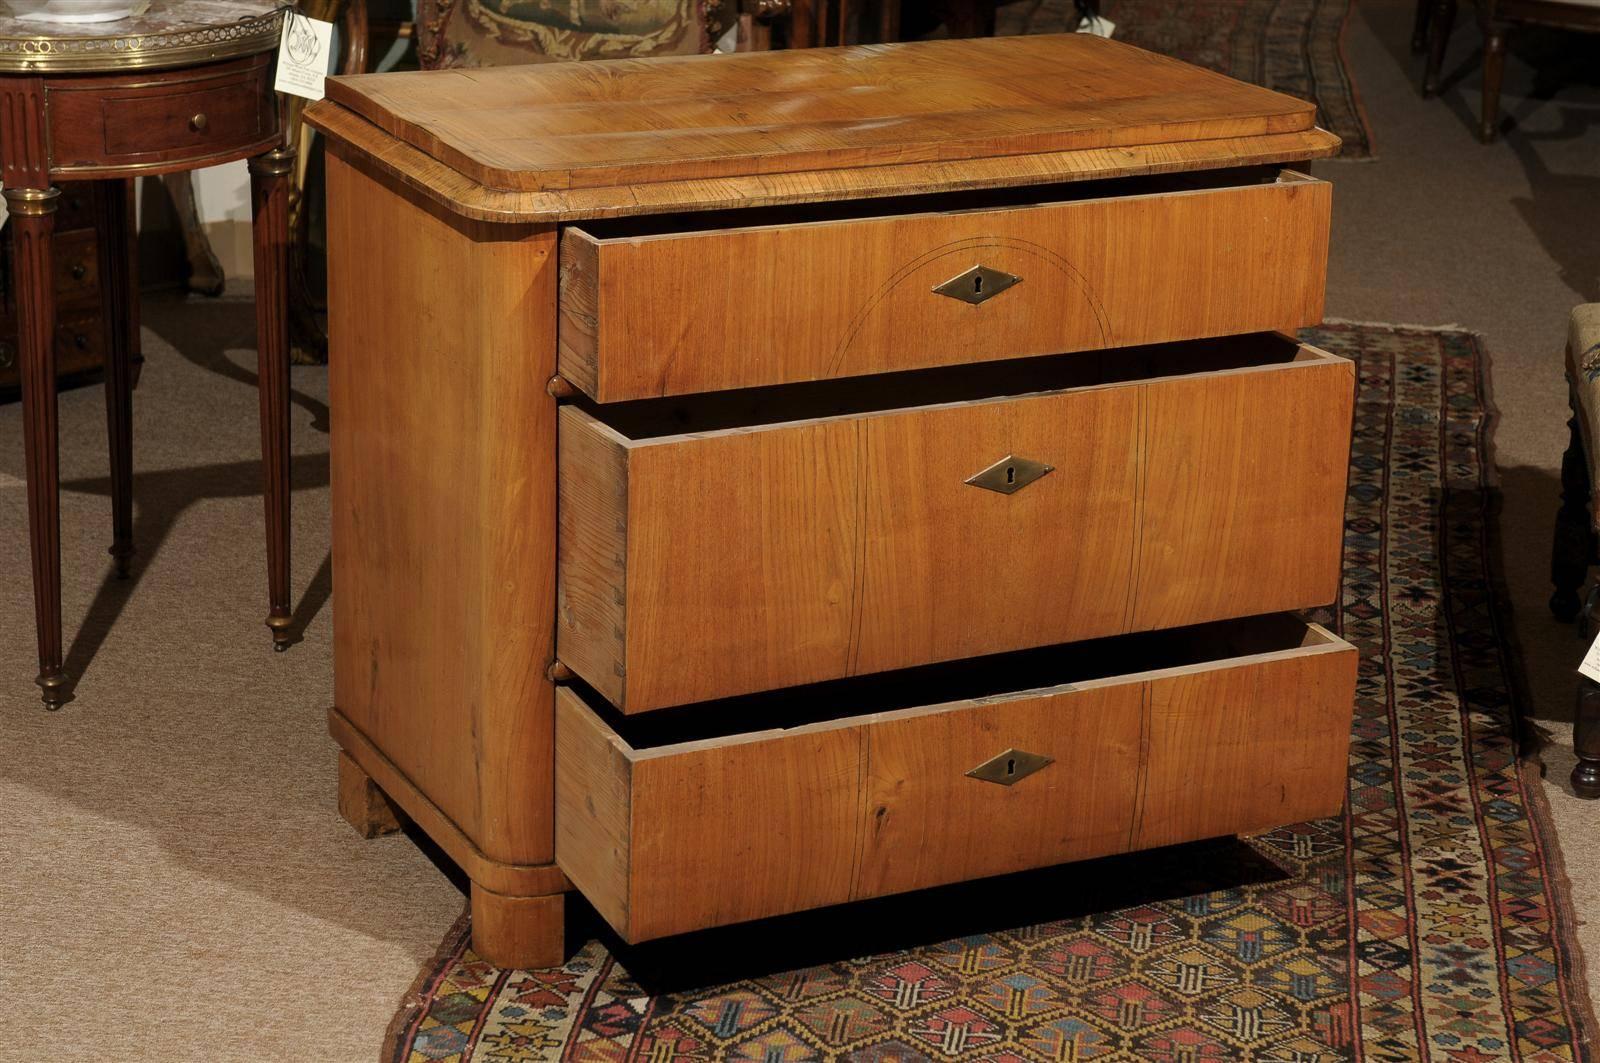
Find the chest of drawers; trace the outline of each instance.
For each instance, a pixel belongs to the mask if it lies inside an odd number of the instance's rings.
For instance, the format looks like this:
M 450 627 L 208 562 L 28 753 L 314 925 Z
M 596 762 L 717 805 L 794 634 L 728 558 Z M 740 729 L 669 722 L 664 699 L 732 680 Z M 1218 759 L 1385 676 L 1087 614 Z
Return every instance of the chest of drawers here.
M 561 958 L 563 894 L 575 888 L 629 941 L 1118 852 L 1274 827 L 1335 812 L 1341 804 L 1357 655 L 1336 636 L 1291 614 L 1336 598 L 1353 393 L 1352 365 L 1290 338 L 1321 317 L 1331 198 L 1308 164 L 1338 147 L 1304 103 L 1105 40 L 1079 35 L 336 79 L 308 118 L 328 135 L 336 692 L 329 725 L 341 748 L 341 810 L 368 834 L 405 815 L 430 834 L 470 877 L 476 950 L 500 965 L 552 964 Z

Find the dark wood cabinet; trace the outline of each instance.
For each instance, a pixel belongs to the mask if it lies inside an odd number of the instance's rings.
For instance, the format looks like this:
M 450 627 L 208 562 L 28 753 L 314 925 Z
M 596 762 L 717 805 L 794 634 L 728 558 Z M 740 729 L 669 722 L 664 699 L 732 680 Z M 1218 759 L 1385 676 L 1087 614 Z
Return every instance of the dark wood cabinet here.
M 102 317 L 104 286 L 99 267 L 100 236 L 95 227 L 96 197 L 113 193 L 104 185 L 67 185 L 61 197 L 58 226 L 52 238 L 54 291 L 57 310 L 54 345 L 58 380 L 64 385 L 89 383 L 98 380 L 105 364 L 106 332 Z M 21 395 L 15 277 L 10 226 L 2 236 L 4 249 L 0 259 L 0 401 L 15 401 Z M 134 319 L 129 334 L 134 345 L 133 360 L 135 367 L 143 361 L 138 352 L 137 307 L 130 307 Z

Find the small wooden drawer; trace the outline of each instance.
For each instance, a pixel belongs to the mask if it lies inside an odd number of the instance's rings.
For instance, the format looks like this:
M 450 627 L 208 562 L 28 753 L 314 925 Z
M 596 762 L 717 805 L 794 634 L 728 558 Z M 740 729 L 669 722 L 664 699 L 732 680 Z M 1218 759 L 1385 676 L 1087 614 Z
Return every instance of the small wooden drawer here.
M 55 233 L 52 244 L 55 279 L 55 296 L 58 309 L 63 311 L 79 308 L 99 309 L 101 294 L 100 288 L 97 237 L 94 229 L 81 229 L 75 231 Z
M 48 81 L 46 90 L 50 116 L 52 169 L 59 172 L 124 176 L 143 167 L 156 169 L 189 163 L 218 162 L 261 152 L 273 146 L 278 128 L 276 97 L 271 85 L 273 59 L 270 52 L 248 58 L 179 71 L 153 72 L 148 79 L 129 85 L 126 76 L 78 76 Z
M 1354 373 L 1348 361 L 1271 334 L 1244 337 L 596 408 L 563 405 L 559 425 L 557 656 L 626 713 L 1062 642 L 1327 604 L 1337 595 Z M 998 491 L 968 482 L 991 467 Z M 1029 460 L 1051 469 L 1029 483 Z
M 58 378 L 67 378 L 103 368 L 106 344 L 105 328 L 96 309 L 88 311 L 62 312 L 58 316 L 55 332 L 55 353 Z M 0 392 L 20 389 L 21 378 L 16 320 L 0 317 Z
M 569 226 L 561 238 L 559 365 L 561 374 L 598 402 L 609 402 L 1268 330 L 1291 331 L 1321 320 L 1331 201 L 1329 186 L 1305 175 L 1268 169 L 1118 182 L 1097 189 L 1066 187 L 1059 202 L 961 210 L 877 216 L 753 225 L 749 213 Z M 814 217 L 822 208 L 804 208 L 779 217 Z
M 1343 801 L 1357 655 L 1353 647 L 1321 628 L 1281 615 L 1069 646 L 779 694 L 641 719 L 619 718 L 568 686 L 557 692 L 556 859 L 563 871 L 625 939 L 632 941 L 881 895 L 1156 846 L 1265 829 L 1336 813 Z M 993 782 L 972 775 L 997 757 Z M 717 728 L 753 725 L 763 729 L 730 734 Z

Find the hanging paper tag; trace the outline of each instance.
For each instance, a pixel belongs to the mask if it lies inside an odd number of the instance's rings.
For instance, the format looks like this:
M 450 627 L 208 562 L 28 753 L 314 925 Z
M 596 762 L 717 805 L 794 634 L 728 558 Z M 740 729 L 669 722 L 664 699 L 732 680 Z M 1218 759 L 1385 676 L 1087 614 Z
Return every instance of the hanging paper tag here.
M 1597 636 L 1579 666 L 1578 671 L 1583 675 L 1596 682 L 1600 682 L 1600 636 Z
M 312 100 L 321 100 L 324 96 L 324 86 L 331 50 L 332 23 L 311 18 L 292 10 L 285 12 L 278 56 L 275 86 L 277 91 L 293 94 Z
M 1076 32 L 1090 34 L 1106 38 L 1112 37 L 1116 24 L 1104 16 L 1092 15 L 1081 20 Z

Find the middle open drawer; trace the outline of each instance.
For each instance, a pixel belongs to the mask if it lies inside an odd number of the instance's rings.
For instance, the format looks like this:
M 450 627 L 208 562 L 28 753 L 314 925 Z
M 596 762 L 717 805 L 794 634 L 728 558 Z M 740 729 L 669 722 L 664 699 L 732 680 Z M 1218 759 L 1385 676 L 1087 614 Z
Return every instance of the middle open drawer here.
M 1336 597 L 1354 379 L 1350 362 L 1273 334 L 599 407 L 564 405 L 560 414 L 558 658 L 626 713 L 1036 646 L 1326 604 Z

